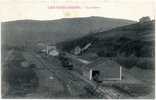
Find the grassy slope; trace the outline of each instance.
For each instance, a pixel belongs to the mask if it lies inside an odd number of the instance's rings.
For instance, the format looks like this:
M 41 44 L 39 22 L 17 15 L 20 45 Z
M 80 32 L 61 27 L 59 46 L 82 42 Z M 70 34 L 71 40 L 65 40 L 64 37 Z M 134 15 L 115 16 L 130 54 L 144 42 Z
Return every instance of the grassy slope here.
M 133 51 L 129 52 L 132 53 L 136 52 L 135 49 L 137 49 L 137 47 L 147 46 L 148 45 L 152 45 L 153 47 L 154 39 L 154 21 L 150 21 L 152 22 L 140 23 L 134 24 L 121 27 L 112 29 L 112 30 L 102 32 L 93 34 L 77 39 L 70 41 L 62 42 L 61 45 L 65 51 L 66 50 L 69 51 L 75 47 L 78 46 L 82 47 L 88 43 L 92 43 L 92 45 L 88 51 L 86 52 L 91 52 L 93 53 L 101 51 L 107 51 L 107 50 L 111 52 L 111 51 L 116 53 L 121 52 L 128 52 L 129 49 L 134 49 L 134 52 Z M 125 49 L 125 47 L 128 47 L 128 49 Z M 142 56 L 141 54 L 140 56 Z
M 89 54 L 96 54 L 101 57 L 116 57 L 114 58 L 120 57 L 120 59 L 116 59 L 121 61 L 119 62 L 127 66 L 129 65 L 130 66 L 136 65 L 142 67 L 142 68 L 153 67 L 154 63 L 153 64 L 154 58 L 153 60 L 154 54 L 154 21 L 149 21 L 151 22 L 139 23 L 133 24 L 121 27 L 115 28 L 111 30 L 97 33 L 92 34 L 75 40 L 63 42 L 60 44 L 58 45 L 63 48 L 60 49 L 62 49 L 69 52 L 77 46 L 78 46 L 82 47 L 88 43 L 92 43 L 92 46 L 86 51 L 81 54 L 83 56 Z M 126 58 L 126 59 L 123 58 L 127 57 Z

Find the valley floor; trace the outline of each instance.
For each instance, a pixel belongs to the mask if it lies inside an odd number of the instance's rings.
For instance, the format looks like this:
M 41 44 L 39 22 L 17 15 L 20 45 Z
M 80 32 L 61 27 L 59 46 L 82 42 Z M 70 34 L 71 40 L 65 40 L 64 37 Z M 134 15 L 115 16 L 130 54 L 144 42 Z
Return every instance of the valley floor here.
M 5 63 L 3 66 L 3 73 L 7 74 L 9 67 L 13 67 L 7 64 L 9 63 L 14 64 L 13 61 L 14 57 L 18 57 L 14 55 L 19 53 L 27 62 L 32 63 L 36 65 L 36 68 L 32 70 L 34 71 L 38 79 L 38 83 L 34 84 L 38 87 L 32 89 L 30 88 L 29 87 L 30 91 L 25 90 L 28 88 L 23 88 L 22 90 L 14 89 L 11 86 L 5 78 L 7 77 L 8 79 L 8 76 L 3 75 L 2 80 L 2 94 L 3 98 L 108 98 L 122 99 L 125 98 L 146 98 L 150 99 L 154 98 L 154 93 L 153 88 L 155 87 L 153 82 L 154 78 L 154 71 L 150 70 L 146 70 L 140 69 L 135 67 L 131 69 L 126 69 L 126 67 L 123 71 L 123 80 L 119 81 L 104 81 L 101 83 L 97 83 L 87 80 L 82 76 L 72 70 L 68 70 L 62 67 L 58 59 L 54 57 L 47 57 L 36 53 L 31 51 L 9 51 L 7 54 Z M 17 68 L 14 73 L 16 73 L 16 71 L 21 71 Z M 18 53 L 13 53 L 13 52 L 17 52 Z

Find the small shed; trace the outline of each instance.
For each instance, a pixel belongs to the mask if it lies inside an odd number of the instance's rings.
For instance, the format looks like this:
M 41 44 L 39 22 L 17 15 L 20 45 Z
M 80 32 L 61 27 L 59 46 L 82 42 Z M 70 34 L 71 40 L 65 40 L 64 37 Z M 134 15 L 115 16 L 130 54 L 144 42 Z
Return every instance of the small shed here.
M 78 45 L 76 48 L 75 46 L 74 53 L 76 55 L 77 55 L 81 53 L 81 49 Z
M 119 64 L 112 60 L 108 60 L 107 58 L 107 60 L 102 58 L 103 59 L 99 58 L 101 59 L 98 59 L 91 63 L 87 65 L 83 66 L 83 76 L 90 80 L 98 81 L 113 80 L 121 80 L 122 74 L 122 68 Z

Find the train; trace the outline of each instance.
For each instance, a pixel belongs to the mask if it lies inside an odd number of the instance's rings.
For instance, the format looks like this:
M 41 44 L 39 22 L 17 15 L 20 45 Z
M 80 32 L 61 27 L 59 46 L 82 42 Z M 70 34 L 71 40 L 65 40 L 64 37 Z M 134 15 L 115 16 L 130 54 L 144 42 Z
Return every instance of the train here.
M 65 53 L 60 53 L 59 58 L 60 62 L 61 60 L 61 65 L 65 68 L 69 69 L 67 70 L 72 70 L 74 66 L 73 65 L 71 61 L 68 57 L 66 57 Z

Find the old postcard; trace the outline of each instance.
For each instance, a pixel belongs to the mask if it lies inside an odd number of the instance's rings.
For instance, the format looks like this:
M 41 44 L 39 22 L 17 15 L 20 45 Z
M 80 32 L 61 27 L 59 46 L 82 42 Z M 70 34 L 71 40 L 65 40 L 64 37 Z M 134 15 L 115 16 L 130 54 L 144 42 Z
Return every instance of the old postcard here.
M 78 99 L 155 99 L 155 20 L 155 0 L 1 0 L 0 2 L 1 40 L 1 97 L 4 99 Z

